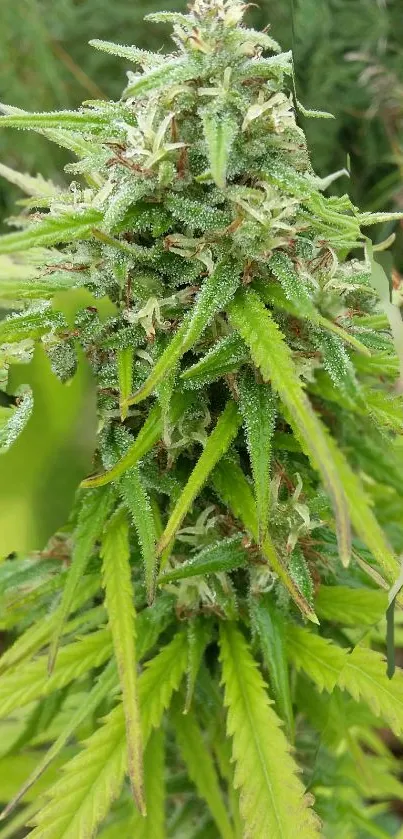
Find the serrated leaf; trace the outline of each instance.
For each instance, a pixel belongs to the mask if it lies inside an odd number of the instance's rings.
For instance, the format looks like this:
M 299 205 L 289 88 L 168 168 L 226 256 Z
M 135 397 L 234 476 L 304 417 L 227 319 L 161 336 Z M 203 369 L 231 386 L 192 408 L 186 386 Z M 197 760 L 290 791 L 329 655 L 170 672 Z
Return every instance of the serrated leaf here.
M 238 335 L 234 334 L 228 336 L 217 342 L 213 346 L 206 355 L 193 365 L 182 372 L 181 377 L 187 387 L 192 389 L 204 386 L 209 383 L 236 370 L 242 362 L 247 360 L 248 356 L 248 351 L 242 340 Z
M 321 585 L 315 599 L 315 607 L 319 616 L 329 621 L 339 623 L 345 626 L 370 626 L 379 622 L 385 615 L 388 605 L 388 597 L 385 591 L 360 588 L 352 588 L 348 586 L 331 586 Z
M 276 604 L 272 595 L 264 594 L 259 600 L 254 599 L 251 604 L 251 615 L 253 628 L 257 633 L 265 667 L 267 671 L 270 685 L 278 714 L 284 720 L 289 739 L 293 741 L 294 724 L 286 648 L 286 626 L 283 614 Z
M 218 263 L 212 274 L 204 281 L 193 308 L 187 316 L 171 342 L 156 363 L 150 375 L 144 384 L 136 394 L 128 400 L 128 404 L 136 404 L 149 396 L 159 383 L 169 372 L 173 370 L 184 353 L 191 349 L 215 316 L 225 307 L 234 294 L 239 284 L 239 265 L 233 258 L 227 258 Z
M 7 234 L 0 237 L 0 254 L 7 254 L 42 246 L 46 247 L 79 239 L 91 238 L 91 229 L 102 220 L 102 213 L 95 209 L 90 208 L 80 213 L 64 213 L 59 217 L 46 216 L 43 220 L 20 231 Z
M 122 45 L 97 39 L 93 39 L 89 41 L 89 45 L 101 51 L 133 62 L 139 64 L 143 64 L 152 63 L 156 64 L 160 63 L 164 60 L 164 56 L 162 56 L 157 53 L 151 53 L 140 49 L 133 45 Z
M 4 318 L 0 323 L 0 343 L 14 343 L 30 339 L 35 340 L 48 333 L 53 333 L 66 328 L 66 322 L 60 313 L 52 311 L 50 308 L 45 308 L 40 311 L 16 313 L 10 317 Z
M 89 155 L 93 152 L 93 147 L 92 143 L 82 138 L 77 132 L 73 132 L 63 129 L 53 129 L 35 128 L 34 130 L 41 134 L 51 141 L 62 147 L 72 152 L 78 157 L 85 157 Z M 0 112 L 9 116 L 29 115 L 29 112 L 0 102 Z
M 84 574 L 96 542 L 100 535 L 110 510 L 112 500 L 111 493 L 107 490 L 102 489 L 94 491 L 86 497 L 81 507 L 75 532 L 75 541 L 70 565 L 60 604 L 57 610 L 56 627 L 49 647 L 49 672 L 52 672 L 56 658 L 61 632 L 71 609 L 76 589 Z
M 276 406 L 272 391 L 269 385 L 264 383 L 258 383 L 253 373 L 245 372 L 238 381 L 239 395 L 239 404 L 245 427 L 248 450 L 251 463 L 254 485 L 259 532 L 259 544 L 263 541 L 266 534 L 268 525 L 270 490 L 270 468 L 272 444 L 276 412 Z
M 343 562 L 348 563 L 350 554 L 350 532 L 349 513 L 344 489 L 334 459 L 335 444 L 330 448 L 328 437 L 321 422 L 313 410 L 305 394 L 283 335 L 257 295 L 252 291 L 243 291 L 238 293 L 229 310 L 232 323 L 249 346 L 253 359 L 261 371 L 265 381 L 270 381 L 289 411 L 291 424 L 297 436 L 302 438 L 314 466 L 321 474 L 328 492 L 332 500 L 336 518 L 340 555 Z
M 134 594 L 131 577 L 129 537 L 129 525 L 124 511 L 118 510 L 106 526 L 101 547 L 103 581 L 105 589 L 106 604 L 121 688 L 126 731 L 128 771 L 134 798 L 141 813 L 145 816 L 145 807 L 143 783 L 143 764 L 142 743 L 138 689 L 136 647 L 136 617 L 134 603 Z
M 86 698 L 85 703 L 81 703 L 73 714 L 67 726 L 57 738 L 21 787 L 18 792 L 7 805 L 0 815 L 0 819 L 6 818 L 15 808 L 21 799 L 25 797 L 27 792 L 37 781 L 66 745 L 71 737 L 77 729 L 88 716 L 94 713 L 102 701 L 116 688 L 117 676 L 115 663 L 111 662 L 101 674 Z
M 357 219 L 360 225 L 364 227 L 377 224 L 382 224 L 393 221 L 400 221 L 403 217 L 403 212 L 364 212 L 362 213 L 357 213 Z
M 78 679 L 93 668 L 101 665 L 110 657 L 112 649 L 112 643 L 110 634 L 108 630 L 103 629 L 89 635 L 85 639 L 68 644 L 61 649 L 52 674 L 48 677 L 47 666 L 47 656 L 43 655 L 31 662 L 25 663 L 15 670 L 2 676 L 0 687 L 0 717 L 4 718 L 17 707 L 22 707 L 35 700 L 48 695 Z
M 33 624 L 21 634 L 16 639 L 4 652 L 0 658 L 0 675 L 31 657 L 43 647 L 50 639 L 54 630 L 57 617 L 56 612 L 43 617 L 38 623 Z M 72 611 L 75 611 L 95 596 L 99 589 L 99 582 L 96 575 L 86 575 L 81 580 L 80 587 L 76 591 L 72 605 Z M 86 620 L 86 612 L 73 619 L 66 624 L 64 629 L 67 635 L 75 627 Z
M 103 725 L 86 742 L 83 750 L 65 765 L 63 774 L 59 781 L 48 790 L 44 804 L 33 820 L 36 825 L 30 836 L 36 839 L 68 839 L 90 839 L 94 834 L 98 825 L 106 816 L 113 801 L 119 795 L 126 769 L 126 759 L 125 725 L 122 705 L 120 704 L 110 712 Z M 173 692 L 178 688 L 186 667 L 186 637 L 183 632 L 177 634 L 171 642 L 161 650 L 159 654 L 147 664 L 147 668 L 139 680 L 140 705 L 142 710 L 142 725 L 143 743 L 147 742 L 153 729 L 160 725 L 162 714 L 170 702 Z
M 11 127 L 30 130 L 45 129 L 61 129 L 86 133 L 99 129 L 110 124 L 110 118 L 104 113 L 95 110 L 71 111 L 55 111 L 47 113 L 31 113 L 27 112 L 9 115 L 0 116 L 0 127 Z
M 265 283 L 258 281 L 255 284 L 256 289 L 263 300 L 267 303 L 287 312 L 295 317 L 304 317 L 316 324 L 328 332 L 334 334 L 358 352 L 367 356 L 371 356 L 371 351 L 354 335 L 339 325 L 322 315 L 313 305 L 310 310 L 306 309 L 300 310 L 298 306 L 294 303 L 286 295 L 283 288 L 277 285 Z
M 33 176 L 19 172 L 9 167 L 4 164 L 0 163 L 0 176 L 4 178 L 15 185 L 20 188 L 29 195 L 36 197 L 54 197 L 61 191 L 58 187 L 50 181 L 45 180 L 41 175 Z M 2 119 L 0 116 L 0 124 Z
M 202 119 L 204 136 L 207 146 L 209 163 L 211 174 L 217 186 L 221 189 L 225 189 L 227 168 L 229 158 L 233 144 L 238 132 L 238 128 L 236 122 L 230 115 L 223 113 L 216 113 L 208 111 L 204 113 Z
M 215 427 L 208 439 L 204 449 L 191 474 L 186 485 L 171 514 L 167 525 L 158 545 L 158 554 L 162 553 L 176 535 L 177 531 L 199 492 L 219 460 L 227 450 L 235 436 L 240 426 L 240 417 L 235 402 L 229 401 L 224 411 L 219 418 Z
M 173 85 L 189 81 L 199 75 L 199 66 L 195 61 L 181 55 L 165 61 L 156 67 L 145 72 L 129 84 L 124 93 L 125 98 L 137 97 L 151 92 L 155 92 Z
M 93 488 L 107 485 L 111 482 L 117 480 L 128 470 L 136 466 L 139 462 L 153 447 L 162 436 L 163 426 L 160 406 L 156 403 L 151 409 L 146 419 L 135 440 L 126 453 L 111 469 L 104 473 L 84 479 L 80 485 L 84 488 Z
M 234 839 L 234 833 L 223 800 L 218 777 L 216 771 L 211 754 L 206 744 L 201 731 L 193 715 L 183 715 L 180 702 L 174 703 L 173 716 L 176 737 L 190 777 L 194 783 L 201 798 L 204 799 L 223 839 Z
M 278 250 L 273 255 L 269 261 L 268 265 L 270 270 L 279 281 L 287 299 L 291 302 L 300 316 L 315 319 L 316 311 L 310 295 L 308 285 L 299 272 L 295 268 L 291 259 L 288 255 L 283 252 Z
M 287 631 L 287 650 L 290 661 L 295 667 L 306 675 L 316 684 L 320 691 L 326 690 L 331 693 L 337 683 L 345 662 L 347 654 L 345 650 L 322 637 L 309 631 L 290 624 Z
M 127 831 L 124 835 L 136 837 L 136 839 L 165 839 L 165 808 L 164 745 L 164 731 L 162 729 L 151 732 L 144 755 L 144 770 L 147 816 L 143 817 L 136 811 L 127 824 Z M 122 836 L 122 827 L 119 835 Z
M 229 458 L 223 458 L 214 471 L 212 481 L 217 493 L 236 517 L 240 520 L 258 545 L 258 522 L 255 502 L 251 488 L 241 468 Z M 315 624 L 319 622 L 310 604 L 296 582 L 291 575 L 286 563 L 276 549 L 268 533 L 267 532 L 263 542 L 259 547 L 262 555 L 279 578 L 290 594 L 293 600 L 304 615 Z
M 161 406 L 157 402 L 150 410 L 146 419 L 135 440 L 124 456 L 109 470 L 102 474 L 87 478 L 80 485 L 85 488 L 103 486 L 120 478 L 125 472 L 138 464 L 142 459 L 153 447 L 163 435 L 163 428 Z M 175 393 L 171 403 L 170 418 L 172 423 L 177 422 L 190 403 L 190 398 L 180 393 Z
M 389 726 L 396 736 L 401 736 L 403 729 L 403 671 L 397 667 L 393 678 L 389 679 L 386 673 L 386 662 L 384 656 L 379 653 L 364 647 L 357 646 L 346 658 L 338 680 L 338 686 L 348 691 L 356 701 L 365 702 L 376 716 L 381 717 Z
M 149 499 L 138 468 L 134 466 L 121 478 L 119 486 L 121 494 L 132 517 L 138 537 L 144 562 L 145 580 L 148 602 L 152 602 L 154 598 L 157 572 L 157 561 L 155 524 Z
M 147 816 L 142 816 L 134 806 L 124 805 L 124 816 L 117 819 L 112 817 L 112 822 L 100 832 L 99 839 L 120 839 L 128 837 L 136 837 L 136 839 L 165 839 L 165 808 L 164 745 L 164 729 L 151 732 L 144 754 L 144 770 Z
M 37 345 L 31 363 L 13 366 L 9 373 L 9 391 L 14 393 L 21 384 L 30 384 L 33 396 L 33 409 L 24 428 L 9 449 L 0 456 L 0 466 L 2 477 L 0 492 L 0 557 L 4 558 L 13 552 L 24 553 L 34 550 L 43 550 L 48 540 L 66 521 L 70 512 L 76 490 L 81 479 L 88 472 L 96 442 L 96 393 L 91 367 L 80 350 L 76 374 L 64 385 L 53 372 L 44 347 Z
M 271 836 L 283 839 L 294 839 L 297 824 L 300 838 L 313 839 L 320 836 L 318 819 L 309 807 L 310 802 L 298 777 L 298 769 L 290 753 L 290 749 L 277 717 L 272 708 L 265 685 L 243 636 L 233 623 L 222 622 L 220 628 L 220 658 L 222 663 L 226 705 L 228 709 L 227 730 L 232 739 L 232 753 L 235 764 L 235 785 L 240 791 L 240 809 L 244 824 L 244 839 L 264 839 Z
M 370 284 L 376 291 L 379 296 L 380 302 L 389 323 L 397 356 L 399 360 L 399 369 L 400 373 L 399 382 L 399 386 L 403 385 L 403 326 L 400 309 L 391 302 L 391 297 L 390 290 L 392 281 L 391 277 L 393 266 L 393 262 L 390 254 L 379 254 L 375 260 L 371 241 L 368 238 L 366 248 L 369 256 L 371 267 Z
M 292 54 L 290 50 L 271 57 L 263 57 L 248 59 L 243 65 L 239 72 L 240 78 L 246 79 L 255 78 L 264 78 L 268 79 L 272 78 L 282 80 L 285 74 L 291 75 L 293 71 L 292 58 Z
M 155 23 L 168 23 L 174 25 L 185 26 L 186 28 L 191 27 L 194 21 L 193 15 L 187 15 L 176 12 L 163 11 L 163 12 L 150 13 L 146 15 L 144 19 L 147 21 Z
M 243 539 L 242 535 L 236 535 L 226 539 L 222 539 L 218 542 L 205 548 L 194 556 L 160 575 L 159 580 L 160 585 L 192 577 L 215 573 L 228 572 L 246 564 L 248 560 L 248 554 L 242 543 Z

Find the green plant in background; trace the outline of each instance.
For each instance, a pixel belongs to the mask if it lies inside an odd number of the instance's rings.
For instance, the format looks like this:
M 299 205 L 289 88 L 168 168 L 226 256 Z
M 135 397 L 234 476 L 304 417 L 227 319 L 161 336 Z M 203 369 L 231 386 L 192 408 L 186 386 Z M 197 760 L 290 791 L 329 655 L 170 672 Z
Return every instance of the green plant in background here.
M 173 24 L 175 51 L 168 56 L 97 40 L 93 47 L 132 62 L 133 68 L 121 101 L 91 101 L 76 111 L 32 114 L 10 107 L 0 125 L 36 131 L 76 155 L 66 171 L 75 178 L 68 190 L 43 179 L 2 170 L 27 193 L 16 230 L 0 238 L 0 298 L 12 312 L 0 325 L 2 393 L 0 463 L 3 467 L 0 549 L 1 626 L 14 639 L 0 659 L 1 795 L 5 805 L 2 839 L 30 824 L 33 839 L 160 837 L 288 838 L 393 836 L 398 827 L 390 803 L 402 794 L 398 763 L 377 732 L 385 724 L 399 737 L 403 729 L 403 676 L 400 669 L 388 680 L 383 650 L 388 592 L 400 575 L 397 554 L 403 550 L 401 429 L 403 356 L 400 315 L 391 304 L 383 243 L 374 249 L 361 228 L 398 220 L 399 214 L 362 214 L 346 195 L 326 197 L 325 191 L 343 172 L 321 178 L 315 175 L 295 110 L 308 114 L 294 99 L 292 60 L 267 33 L 251 30 L 242 23 L 244 6 L 236 0 L 196 0 L 190 12 L 152 15 L 152 20 Z M 397 642 L 403 632 L 397 616 Z

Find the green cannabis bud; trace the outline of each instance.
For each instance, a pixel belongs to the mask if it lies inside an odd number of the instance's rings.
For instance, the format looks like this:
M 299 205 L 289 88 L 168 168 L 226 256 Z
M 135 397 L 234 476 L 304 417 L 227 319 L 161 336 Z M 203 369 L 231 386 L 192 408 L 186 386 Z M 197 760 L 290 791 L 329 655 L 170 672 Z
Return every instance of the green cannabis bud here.
M 247 7 L 237 0 L 196 0 L 187 14 L 155 13 L 148 20 L 173 24 L 174 51 L 170 56 L 94 40 L 92 46 L 134 63 L 120 102 L 90 101 L 78 110 L 33 115 L 4 105 L 0 125 L 35 130 L 76 155 L 65 171 L 75 178 L 68 188 L 1 167 L 1 173 L 28 193 L 14 231 L 0 237 L 0 300 L 14 312 L 0 322 L 1 387 L 14 397 L 0 410 L 1 526 L 3 626 L 18 635 L 1 659 L 0 714 L 6 719 L 17 710 L 25 726 L 15 742 L 36 752 L 35 768 L 22 788 L 12 788 L 5 817 L 55 758 L 65 765 L 61 780 L 50 775 L 43 799 L 26 808 L 32 839 L 112 839 L 116 836 L 284 839 L 363 835 L 372 818 L 363 801 L 397 797 L 394 758 L 385 758 L 376 729 L 379 716 L 397 735 L 403 732 L 403 676 L 399 670 L 390 683 L 379 647 L 388 589 L 398 577 L 403 528 L 395 513 L 402 501 L 402 397 L 394 386 L 399 375 L 401 323 L 389 298 L 388 278 L 361 228 L 401 215 L 360 213 L 348 197 L 325 196 L 328 188 L 344 171 L 320 179 L 313 170 L 298 116 L 329 117 L 306 109 L 296 100 L 292 59 L 268 33 L 247 29 L 242 20 Z M 85 731 L 87 738 L 71 758 L 69 740 Z M 54 740 L 45 756 L 40 745 Z

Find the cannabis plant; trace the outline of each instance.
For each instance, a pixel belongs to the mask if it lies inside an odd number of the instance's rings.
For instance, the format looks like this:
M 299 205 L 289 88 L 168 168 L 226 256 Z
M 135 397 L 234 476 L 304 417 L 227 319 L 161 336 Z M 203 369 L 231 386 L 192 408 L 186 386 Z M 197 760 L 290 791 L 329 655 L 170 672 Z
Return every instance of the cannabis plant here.
M 0 554 L 1 625 L 8 642 L 0 660 L 1 786 L 5 839 L 25 826 L 32 839 L 143 837 L 254 839 L 391 836 L 398 827 L 390 802 L 403 795 L 398 763 L 378 731 L 383 725 L 399 736 L 403 730 L 403 675 L 393 661 L 393 609 L 401 584 L 397 554 L 403 550 L 402 499 L 402 330 L 399 312 L 390 298 L 386 241 L 374 247 L 364 231 L 386 217 L 359 212 L 347 195 L 326 198 L 325 191 L 340 171 L 322 180 L 314 174 L 297 114 L 310 115 L 294 96 L 292 58 L 266 33 L 245 28 L 240 0 L 197 0 L 187 14 L 164 13 L 150 17 L 173 25 L 174 53 L 166 55 L 94 40 L 93 47 L 134 62 L 121 101 L 88 101 L 78 111 L 35 114 L 9 107 L 1 126 L 35 130 L 76 155 L 67 170 L 75 179 L 65 192 L 48 180 L 1 169 L 27 193 L 13 231 L 0 238 L 0 305 L 10 313 L 0 322 L 2 395 L 1 419 Z M 383 652 L 388 607 L 388 670 Z M 402 641 L 402 624 L 396 611 L 396 644 Z

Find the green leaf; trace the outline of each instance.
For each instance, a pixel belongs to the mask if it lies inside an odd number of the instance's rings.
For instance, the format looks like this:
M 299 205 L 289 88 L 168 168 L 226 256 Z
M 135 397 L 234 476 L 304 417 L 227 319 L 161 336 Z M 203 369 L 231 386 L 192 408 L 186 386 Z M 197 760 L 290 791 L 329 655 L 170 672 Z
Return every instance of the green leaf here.
M 117 355 L 118 374 L 119 386 L 119 396 L 121 416 L 122 423 L 127 418 L 128 412 L 128 407 L 127 403 L 132 389 L 132 385 L 134 361 L 134 349 L 129 347 L 118 350 Z
M 359 477 L 349 465 L 345 457 L 329 435 L 328 442 L 336 469 L 347 499 L 351 521 L 358 535 L 367 546 L 385 573 L 390 583 L 394 582 L 399 573 L 399 564 L 388 542 L 386 535 L 382 530 L 371 508 L 369 500 Z
M 250 349 L 253 359 L 261 371 L 265 381 L 270 381 L 290 413 L 290 422 L 296 435 L 303 439 L 308 453 L 314 465 L 320 472 L 333 503 L 336 519 L 338 540 L 341 559 L 345 565 L 350 558 L 350 532 L 349 515 L 345 493 L 334 459 L 334 444 L 330 448 L 328 436 L 322 424 L 309 403 L 291 357 L 291 353 L 277 325 L 254 291 L 243 291 L 238 293 L 229 310 L 232 323 L 238 330 Z
M 371 351 L 354 335 L 336 323 L 324 316 L 313 306 L 309 309 L 300 308 L 297 304 L 291 301 L 291 295 L 288 297 L 280 286 L 258 280 L 253 284 L 264 302 L 277 307 L 282 310 L 287 312 L 295 317 L 307 319 L 321 327 L 328 332 L 334 334 L 358 352 L 369 357 L 371 356 Z
M 148 603 L 154 600 L 157 571 L 157 561 L 155 524 L 149 499 L 138 468 L 134 467 L 121 478 L 119 486 L 121 494 L 132 516 L 138 537 L 144 562 L 145 579 Z
M 63 213 L 60 217 L 46 216 L 42 220 L 22 230 L 0 236 L 0 254 L 7 254 L 26 250 L 35 247 L 43 246 L 47 247 L 80 239 L 90 239 L 92 228 L 102 220 L 102 213 L 96 209 L 90 208 L 82 212 Z
M 0 658 L 0 675 L 24 661 L 30 658 L 44 646 L 52 636 L 57 620 L 57 612 L 52 614 L 43 616 L 39 622 L 31 625 L 28 629 L 17 637 L 13 644 L 6 649 Z M 88 575 L 81 578 L 80 587 L 76 591 L 72 605 L 72 612 L 77 610 L 96 595 L 99 590 L 99 581 L 96 575 Z M 65 624 L 63 634 L 68 634 L 74 631 L 81 623 L 85 623 L 88 612 L 80 612 L 77 617 Z
M 348 691 L 356 701 L 365 702 L 376 716 L 380 717 L 386 722 L 398 738 L 403 732 L 403 672 L 400 668 L 396 669 L 393 679 L 389 679 L 386 673 L 386 664 L 384 656 L 379 653 L 364 647 L 357 646 L 346 658 L 338 680 L 338 686 Z
M 0 718 L 4 718 L 17 707 L 23 707 L 33 701 L 46 696 L 80 678 L 90 670 L 101 665 L 110 658 L 112 650 L 112 642 L 109 630 L 102 629 L 86 636 L 83 640 L 79 640 L 62 647 L 58 656 L 53 673 L 49 676 L 47 670 L 47 656 L 43 655 L 31 662 L 22 664 L 14 670 L 2 676 L 0 687 Z
M 37 129 L 63 129 L 71 131 L 82 131 L 85 133 L 97 130 L 110 124 L 110 118 L 104 113 L 98 112 L 95 110 L 71 111 L 55 111 L 47 113 L 31 113 L 27 112 L 10 115 L 0 116 L 0 127 L 12 127 L 20 129 L 36 130 Z
M 36 197 L 54 197 L 61 191 L 58 187 L 50 181 L 45 180 L 40 174 L 35 177 L 21 173 L 1 163 L 0 164 L 0 176 L 17 186 L 29 195 Z M 0 117 L 0 125 L 4 118 Z
M 248 352 L 244 343 L 237 334 L 232 334 L 215 343 L 209 352 L 196 363 L 182 372 L 181 377 L 187 387 L 191 389 L 202 387 L 219 378 L 237 370 L 241 362 L 246 361 L 248 357 Z
M 274 430 L 276 411 L 275 401 L 270 386 L 264 383 L 258 383 L 252 373 L 247 372 L 238 380 L 240 410 L 244 420 L 248 450 L 253 474 L 259 532 L 259 544 L 263 541 L 266 534 L 268 525 L 270 490 L 270 467 L 272 444 L 272 438 Z
M 270 259 L 268 265 L 269 269 L 279 281 L 287 299 L 292 303 L 298 313 L 298 317 L 307 317 L 315 320 L 316 311 L 309 292 L 310 290 L 308 285 L 299 272 L 297 272 L 290 257 L 282 251 L 276 251 Z
M 288 736 L 292 742 L 294 729 L 294 724 L 286 648 L 286 627 L 283 614 L 277 606 L 272 595 L 264 594 L 259 600 L 253 599 L 251 605 L 251 615 L 253 628 L 257 631 L 260 647 L 267 672 L 272 693 L 275 700 L 276 710 L 285 723 Z
M 124 720 L 120 704 L 105 718 L 103 725 L 85 742 L 85 748 L 64 766 L 61 778 L 47 790 L 45 802 L 33 820 L 35 826 L 30 835 L 35 839 L 42 839 L 45 835 L 49 839 L 75 839 L 93 836 L 96 827 L 108 813 L 111 803 L 119 794 L 124 778 L 126 767 L 126 753 L 124 731 Z
M 62 777 L 47 791 L 45 803 L 33 819 L 36 826 L 30 836 L 35 839 L 67 839 L 83 839 L 94 835 L 97 827 L 107 814 L 113 801 L 119 794 L 126 770 L 127 756 L 123 708 L 121 703 L 110 712 L 103 725 L 86 742 L 83 750 L 65 765 Z M 179 632 L 167 646 L 163 647 L 159 654 L 149 662 L 139 681 L 140 706 L 142 710 L 142 727 L 143 743 L 147 742 L 152 730 L 160 725 L 163 712 L 168 707 L 173 693 L 178 687 L 185 671 L 187 658 L 185 633 Z
M 66 328 L 66 323 L 60 312 L 55 312 L 49 307 L 41 310 L 27 313 L 23 312 L 16 313 L 3 319 L 0 323 L 0 343 L 14 343 L 30 339 L 31 340 L 40 339 L 43 335 L 56 332 Z
M 193 502 L 219 460 L 229 447 L 239 428 L 240 418 L 235 402 L 229 401 L 224 411 L 219 418 L 215 427 L 208 439 L 204 449 L 191 474 L 185 487 L 172 512 L 164 532 L 158 544 L 158 554 L 161 554 L 175 536 L 183 520 L 191 507 Z
M 290 749 L 277 717 L 271 707 L 265 685 L 243 636 L 233 624 L 222 622 L 220 628 L 220 654 L 225 692 L 225 703 L 228 709 L 227 732 L 232 738 L 232 754 L 235 765 L 235 785 L 240 791 L 240 809 L 245 827 L 244 836 L 259 839 L 270 836 L 285 839 L 294 839 L 297 824 L 300 839 L 319 837 L 319 822 L 311 809 L 298 774 L 298 769 L 290 753 Z
M 46 129 L 42 127 L 33 129 L 44 136 L 52 142 L 72 152 L 79 158 L 89 156 L 93 151 L 93 143 L 84 139 L 75 131 L 72 132 L 65 129 L 52 128 Z M 0 102 L 0 112 L 9 116 L 29 115 L 29 112 Z
M 96 542 L 100 535 L 110 510 L 111 502 L 111 493 L 107 490 L 96 490 L 86 497 L 81 506 L 75 533 L 75 542 L 70 565 L 60 604 L 57 610 L 56 625 L 49 649 L 49 672 L 52 672 L 55 662 L 61 633 L 66 620 L 71 610 L 75 592 L 84 574 Z
M 401 386 L 403 383 L 403 326 L 400 309 L 391 302 L 390 289 L 392 280 L 391 275 L 393 267 L 393 262 L 390 254 L 379 254 L 375 260 L 371 240 L 367 239 L 367 244 L 366 248 L 368 253 L 371 265 L 371 275 L 370 282 L 372 286 L 378 294 L 382 308 L 388 320 L 394 343 L 397 356 L 399 360 L 399 367 L 400 375 L 399 380 Z M 388 272 L 386 274 L 385 267 Z
M 199 65 L 194 61 L 182 55 L 165 61 L 154 68 L 145 72 L 129 84 L 123 94 L 126 99 L 133 97 L 168 88 L 174 85 L 189 81 L 199 75 Z
M 146 419 L 135 440 L 126 453 L 111 469 L 104 473 L 87 478 L 80 484 L 84 488 L 90 488 L 104 486 L 113 481 L 117 480 L 128 470 L 136 466 L 139 462 L 153 447 L 161 437 L 163 429 L 161 413 L 161 407 L 156 403 L 151 409 Z
M 210 545 L 189 559 L 176 566 L 171 570 L 165 572 L 159 576 L 159 584 L 171 583 L 183 579 L 215 573 L 229 572 L 239 567 L 245 566 L 248 561 L 248 554 L 242 543 L 243 539 L 242 535 L 236 535 L 225 539 L 221 539 L 215 544 Z
M 142 50 L 135 46 L 131 45 L 122 45 L 97 39 L 93 39 L 89 41 L 90 46 L 101 51 L 124 59 L 139 64 L 149 63 L 152 61 L 155 65 L 163 61 L 165 58 L 157 53 L 155 54 Z
M 223 799 L 217 774 L 210 751 L 206 744 L 201 731 L 193 715 L 183 715 L 180 702 L 175 702 L 173 710 L 173 717 L 176 737 L 190 777 L 194 783 L 200 797 L 204 799 L 223 839 L 234 839 L 234 834 L 227 813 Z
M 219 262 L 212 274 L 204 281 L 194 306 L 183 322 L 173 339 L 156 363 L 150 375 L 144 384 L 134 396 L 128 401 L 128 405 L 137 403 L 148 397 L 167 374 L 174 369 L 184 353 L 190 350 L 216 315 L 225 307 L 234 294 L 239 284 L 239 264 L 232 258 L 228 258 Z
M 105 587 L 106 605 L 113 642 L 114 651 L 119 673 L 126 728 L 127 752 L 128 769 L 133 795 L 141 813 L 145 816 L 145 806 L 143 784 L 143 765 L 142 742 L 137 677 L 136 642 L 136 620 L 130 562 L 129 527 L 125 512 L 119 509 L 106 526 L 101 548 L 103 581 Z
M 221 189 L 225 189 L 226 183 L 226 175 L 228 162 L 233 144 L 238 132 L 238 128 L 236 123 L 232 117 L 222 112 L 218 113 L 208 111 L 203 114 L 202 120 L 204 136 L 207 145 L 209 162 L 211 174 L 217 186 Z
M 15 808 L 28 791 L 36 782 L 64 748 L 74 733 L 86 718 L 94 713 L 104 699 L 109 696 L 116 687 L 117 681 L 116 665 L 112 661 L 101 674 L 86 698 L 86 702 L 80 704 L 63 730 L 23 784 L 16 795 L 12 799 L 0 815 L 0 819 L 6 818 Z
M 120 839 L 133 836 L 137 839 L 165 839 L 165 808 L 164 745 L 164 731 L 162 730 L 152 732 L 144 753 L 144 770 L 147 816 L 142 816 L 134 806 L 124 805 L 124 818 L 112 820 L 110 824 L 101 831 L 98 839 Z
M 215 469 L 213 476 L 213 484 L 218 495 L 230 509 L 235 516 L 240 520 L 258 545 L 258 522 L 255 502 L 251 488 L 241 468 L 229 458 L 224 458 Z M 304 615 L 315 624 L 319 622 L 310 604 L 296 581 L 291 575 L 286 563 L 276 549 L 268 533 L 267 532 L 263 543 L 259 546 L 261 553 L 289 592 L 293 600 Z
M 76 374 L 64 385 L 52 371 L 44 347 L 37 345 L 31 363 L 12 367 L 9 374 L 9 389 L 13 394 L 21 384 L 30 384 L 33 396 L 33 408 L 27 423 L 9 450 L 0 455 L 0 467 L 2 478 L 0 493 L 0 558 L 13 552 L 24 553 L 34 550 L 42 550 L 55 531 L 66 523 L 80 479 L 88 472 L 96 443 L 96 394 L 91 367 L 80 350 Z
M 134 813 L 127 827 L 127 836 L 132 836 L 138 839 L 165 839 L 165 808 L 164 745 L 164 731 L 162 729 L 151 732 L 144 755 L 144 772 L 147 814 L 145 818 L 138 813 Z
M 329 621 L 339 623 L 345 626 L 370 626 L 378 623 L 385 615 L 388 605 L 388 597 L 385 591 L 360 588 L 352 588 L 348 586 L 331 586 L 321 585 L 315 600 L 315 607 L 319 617 Z
M 159 404 L 155 404 L 150 410 L 147 417 L 134 442 L 123 457 L 109 470 L 102 474 L 87 478 L 81 483 L 81 487 L 88 488 L 102 486 L 118 479 L 128 470 L 137 465 L 158 441 L 162 437 L 163 431 L 162 412 Z M 177 392 L 173 397 L 170 408 L 170 420 L 173 424 L 177 422 L 190 404 L 190 397 Z
M 363 213 L 357 213 L 357 219 L 359 223 L 363 227 L 376 224 L 383 224 L 386 222 L 396 221 L 400 221 L 403 217 L 403 212 L 378 212 L 374 213 L 370 212 L 365 212 Z
M 331 693 L 336 685 L 345 662 L 347 654 L 346 650 L 338 646 L 314 633 L 290 624 L 287 630 L 287 650 L 290 661 L 295 667 L 306 675 L 316 684 L 320 691 L 326 690 Z

